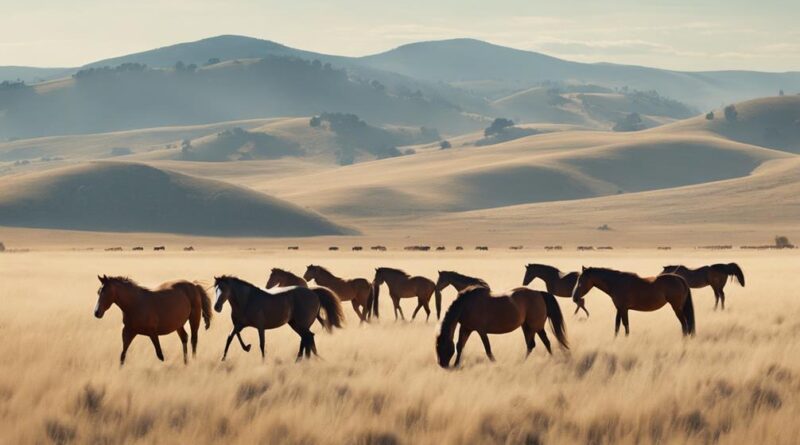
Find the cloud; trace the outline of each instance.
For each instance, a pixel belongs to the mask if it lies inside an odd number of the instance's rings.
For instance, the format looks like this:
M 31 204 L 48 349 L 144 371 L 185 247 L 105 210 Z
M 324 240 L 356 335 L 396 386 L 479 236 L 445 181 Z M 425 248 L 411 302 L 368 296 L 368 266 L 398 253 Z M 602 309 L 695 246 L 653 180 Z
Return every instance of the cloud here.
M 667 54 L 677 55 L 680 54 L 686 55 L 687 53 L 679 51 L 669 45 L 641 40 L 608 40 L 586 41 L 559 39 L 543 39 L 533 44 L 537 50 L 563 55 L 584 56 L 609 55 L 613 56 L 618 55 Z

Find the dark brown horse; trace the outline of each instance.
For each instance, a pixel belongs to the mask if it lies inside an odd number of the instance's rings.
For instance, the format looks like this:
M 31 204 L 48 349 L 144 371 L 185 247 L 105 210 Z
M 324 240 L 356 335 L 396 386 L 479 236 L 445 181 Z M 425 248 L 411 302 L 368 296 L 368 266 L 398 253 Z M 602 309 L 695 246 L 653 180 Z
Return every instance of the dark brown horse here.
M 187 281 L 177 281 L 163 284 L 155 290 L 149 290 L 124 277 L 97 276 L 102 285 L 98 291 L 98 301 L 93 315 L 100 319 L 113 303 L 123 311 L 122 350 L 120 357 L 120 365 L 124 364 L 127 351 L 133 339 L 138 335 L 148 336 L 152 340 L 158 360 L 165 361 L 158 336 L 177 332 L 182 344 L 184 363 L 188 363 L 187 352 L 188 336 L 184 326 L 188 319 L 190 325 L 192 354 L 196 356 L 197 337 L 201 316 L 205 322 L 205 329 L 209 328 L 212 316 L 209 297 L 201 286 Z
M 222 359 L 224 362 L 232 339 L 246 327 L 255 327 L 259 335 L 259 344 L 263 360 L 265 356 L 265 330 L 272 329 L 288 324 L 301 338 L 297 361 L 304 357 L 309 358 L 311 353 L 317 354 L 314 335 L 309 329 L 322 310 L 326 315 L 322 322 L 325 329 L 330 331 L 334 327 L 341 327 L 343 316 L 341 306 L 337 297 L 330 290 L 323 288 L 288 287 L 275 289 L 271 292 L 266 292 L 243 280 L 232 276 L 215 277 L 215 286 L 217 290 L 217 299 L 214 308 L 217 312 L 221 311 L 226 300 L 230 303 L 233 328 L 227 339 Z
M 710 285 L 714 291 L 715 299 L 714 309 L 716 310 L 721 302 L 722 311 L 725 309 L 725 298 L 724 287 L 729 278 L 735 277 L 741 286 L 745 287 L 745 279 L 741 268 L 735 263 L 729 263 L 727 264 L 715 264 L 701 267 L 697 269 L 690 269 L 682 265 L 678 265 L 664 266 L 662 274 L 675 274 L 679 275 L 685 279 L 691 288 L 702 288 Z
M 577 272 L 564 273 L 552 266 L 541 264 L 537 264 L 531 263 L 526 266 L 526 270 L 523 282 L 524 287 L 528 285 L 535 279 L 539 278 L 545 283 L 547 291 L 559 297 L 571 298 L 579 273 Z M 578 310 L 582 309 L 589 318 L 589 313 L 584 304 L 585 300 L 581 299 L 577 304 L 574 314 L 577 314 Z
M 454 352 L 457 352 L 454 367 L 459 365 L 463 349 L 471 333 L 476 330 L 481 338 L 487 355 L 490 360 L 495 361 L 489 341 L 488 334 L 504 334 L 522 327 L 527 349 L 526 357 L 531 353 L 535 346 L 534 334 L 538 334 L 549 353 L 552 353 L 550 343 L 544 328 L 546 320 L 550 320 L 553 333 L 562 347 L 568 348 L 564 319 L 555 297 L 550 294 L 522 287 L 514 289 L 509 293 L 494 296 L 486 286 L 471 286 L 460 292 L 445 314 L 436 341 L 436 351 L 439 365 L 447 369 Z M 461 325 L 457 345 L 452 344 L 457 323 Z
M 439 271 L 436 286 L 436 290 L 440 292 L 448 286 L 452 286 L 459 292 L 471 286 L 479 286 L 489 288 L 489 285 L 482 279 L 465 275 L 452 271 Z
M 362 278 L 348 279 L 343 279 L 334 275 L 325 268 L 317 265 L 309 265 L 303 277 L 307 282 L 313 280 L 320 285 L 329 288 L 338 296 L 341 301 L 351 301 L 353 308 L 362 322 L 366 321 L 369 314 L 368 308 L 372 299 L 372 287 L 368 280 Z
M 628 310 L 648 312 L 658 310 L 668 303 L 681 323 L 683 335 L 695 335 L 695 324 L 694 311 L 690 287 L 682 277 L 672 274 L 660 275 L 656 277 L 643 278 L 633 273 L 623 272 L 605 268 L 589 268 L 583 267 L 573 292 L 573 298 L 575 302 L 583 298 L 592 287 L 596 287 L 610 296 L 617 310 L 615 326 L 615 335 L 619 333 L 620 323 L 624 324 L 626 336 L 629 335 L 629 329 Z
M 269 289 L 277 286 L 282 287 L 295 286 L 308 287 L 306 280 L 301 277 L 296 275 L 289 271 L 278 268 L 273 268 L 266 284 L 266 288 Z
M 431 297 L 435 292 L 436 298 L 437 320 L 439 316 L 441 307 L 441 293 L 437 290 L 433 281 L 421 276 L 411 276 L 403 271 L 398 269 L 383 267 L 377 268 L 373 282 L 373 298 L 371 302 L 374 316 L 378 317 L 378 310 L 380 287 L 381 283 L 386 283 L 393 302 L 395 319 L 397 319 L 398 312 L 403 319 L 405 319 L 400 303 L 401 298 L 418 298 L 418 304 L 412 315 L 412 321 L 420 309 L 425 309 L 427 322 L 431 312 L 429 305 Z

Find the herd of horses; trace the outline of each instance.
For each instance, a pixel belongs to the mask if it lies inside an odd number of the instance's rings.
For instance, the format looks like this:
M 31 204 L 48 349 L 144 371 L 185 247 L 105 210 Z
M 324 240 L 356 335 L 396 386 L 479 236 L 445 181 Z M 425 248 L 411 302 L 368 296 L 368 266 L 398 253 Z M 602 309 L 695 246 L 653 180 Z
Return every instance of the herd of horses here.
M 669 304 L 680 322 L 683 334 L 688 337 L 695 333 L 695 318 L 691 289 L 711 286 L 715 296 L 715 308 L 725 309 L 724 287 L 729 278 L 735 278 L 742 287 L 746 283 L 741 268 L 735 263 L 709 265 L 694 270 L 681 265 L 665 266 L 659 275 L 650 278 L 606 268 L 591 267 L 568 273 L 544 264 L 527 264 L 522 286 L 496 295 L 484 280 L 451 271 L 439 271 L 437 282 L 421 276 L 412 276 L 397 268 L 377 267 L 372 281 L 362 278 L 349 279 L 338 277 L 322 266 L 310 264 L 302 277 L 277 267 L 272 269 L 266 283 L 266 290 L 231 275 L 215 277 L 213 288 L 216 292 L 215 312 L 221 312 L 226 302 L 230 305 L 232 328 L 226 340 L 222 360 L 226 358 L 234 337 L 245 352 L 252 348 L 241 338 L 241 331 L 248 326 L 258 331 L 261 356 L 265 359 L 265 331 L 288 324 L 301 338 L 296 360 L 318 355 L 311 326 L 318 321 L 326 331 L 342 327 L 344 316 L 341 303 L 349 301 L 362 324 L 379 317 L 379 300 L 381 285 L 386 284 L 393 304 L 395 320 L 406 319 L 400 304 L 402 299 L 417 298 L 417 305 L 410 319 L 424 309 L 428 321 L 431 313 L 430 300 L 434 297 L 437 320 L 442 314 L 442 290 L 452 285 L 459 293 L 445 312 L 435 342 L 438 364 L 447 369 L 455 353 L 454 367 L 459 365 L 464 346 L 472 333 L 477 332 L 483 343 L 488 359 L 494 360 L 488 335 L 509 333 L 521 327 L 529 354 L 534 350 L 537 335 L 549 353 L 553 352 L 544 326 L 549 319 L 552 334 L 563 348 L 569 348 L 564 318 L 555 297 L 570 298 L 576 306 L 575 315 L 581 310 L 589 317 L 584 297 L 594 287 L 608 295 L 616 307 L 615 336 L 624 325 L 625 335 L 630 335 L 628 311 L 655 311 Z M 137 335 L 149 336 L 159 360 L 164 360 L 158 337 L 176 332 L 182 342 L 184 363 L 188 362 L 189 335 L 184 328 L 188 320 L 191 336 L 192 357 L 196 354 L 198 335 L 201 319 L 208 330 L 212 316 L 211 301 L 203 285 L 183 280 L 165 283 L 153 290 L 142 287 L 129 278 L 99 276 L 100 284 L 94 315 L 99 319 L 115 303 L 123 313 L 122 348 L 120 364 L 124 364 L 128 347 Z M 538 278 L 545 283 L 546 292 L 525 287 Z M 458 340 L 453 341 L 458 326 Z

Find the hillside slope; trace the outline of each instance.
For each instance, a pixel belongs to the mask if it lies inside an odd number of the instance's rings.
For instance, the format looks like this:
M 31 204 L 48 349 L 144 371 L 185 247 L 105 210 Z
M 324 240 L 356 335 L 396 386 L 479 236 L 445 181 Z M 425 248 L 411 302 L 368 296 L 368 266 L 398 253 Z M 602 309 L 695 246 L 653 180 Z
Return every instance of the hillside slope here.
M 23 227 L 99 231 L 138 232 L 156 232 L 220 236 L 303 236 L 348 234 L 353 232 L 333 223 L 321 216 L 288 203 L 256 192 L 217 181 L 192 177 L 139 164 L 117 163 L 93 163 L 29 175 L 0 178 L 0 225 Z

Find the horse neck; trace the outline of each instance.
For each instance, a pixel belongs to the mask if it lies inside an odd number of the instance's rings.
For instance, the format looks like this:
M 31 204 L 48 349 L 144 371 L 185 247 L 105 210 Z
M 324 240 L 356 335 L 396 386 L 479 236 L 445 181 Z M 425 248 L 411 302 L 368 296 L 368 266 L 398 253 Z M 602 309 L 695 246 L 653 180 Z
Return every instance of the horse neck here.
M 548 285 L 557 280 L 562 276 L 559 270 L 555 268 L 543 267 L 539 267 L 539 269 L 533 273 L 533 279 L 538 278 L 542 279 Z
M 613 290 L 616 284 L 615 282 L 621 280 L 625 280 L 628 278 L 622 275 L 618 275 L 610 271 L 601 271 L 596 274 L 595 278 L 593 281 L 593 285 L 608 295 L 612 295 Z
M 316 274 L 315 279 L 320 285 L 328 287 L 331 285 L 341 284 L 345 281 L 329 272 L 319 269 L 318 269 Z
M 376 279 L 376 281 L 381 281 L 387 284 L 391 288 L 395 287 L 399 285 L 407 279 L 398 273 L 387 272 L 384 272 L 377 275 L 380 275 Z
M 131 285 L 119 285 L 114 303 L 124 312 L 131 310 L 136 304 L 138 297 L 145 290 Z
M 229 300 L 233 311 L 237 311 L 245 307 L 248 302 L 253 289 L 251 286 L 246 284 L 242 282 L 243 283 L 237 283 L 231 293 L 231 297 Z

